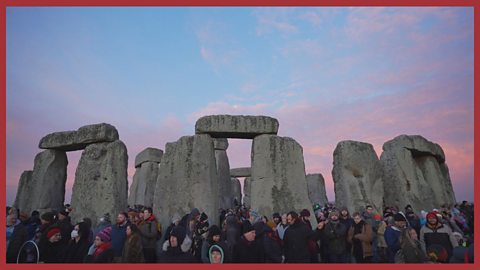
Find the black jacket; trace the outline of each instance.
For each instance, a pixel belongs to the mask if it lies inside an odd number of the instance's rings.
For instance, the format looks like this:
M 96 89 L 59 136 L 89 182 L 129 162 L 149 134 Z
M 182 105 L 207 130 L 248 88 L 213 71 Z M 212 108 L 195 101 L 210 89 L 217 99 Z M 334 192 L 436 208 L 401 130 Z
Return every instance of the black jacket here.
M 20 223 L 15 226 L 14 229 L 12 236 L 9 243 L 8 248 L 6 252 L 6 262 L 9 263 L 16 263 L 18 252 L 19 252 L 21 247 L 25 242 L 29 240 L 28 237 L 28 233 L 26 228 Z
M 91 245 L 86 238 L 81 238 L 78 243 L 74 240 L 72 239 L 67 246 L 66 249 L 63 259 L 63 262 L 68 263 L 82 263 L 88 252 L 89 248 Z
M 161 253 L 157 260 L 160 263 L 198 263 L 198 262 L 192 254 L 188 252 L 182 252 L 180 248 L 178 247 L 175 248 L 169 247 L 166 249 L 168 250 Z
M 310 263 L 310 253 L 308 249 L 308 240 L 310 239 L 317 240 L 319 236 L 319 231 L 313 231 L 304 223 L 299 220 L 293 224 L 289 226 L 285 232 L 284 238 L 285 260 L 286 263 Z
M 239 241 L 235 245 L 233 251 L 233 257 L 232 259 L 234 263 L 262 263 L 265 261 L 264 256 L 264 251 L 262 247 L 259 242 L 255 240 L 251 242 L 248 241 L 242 236 Z

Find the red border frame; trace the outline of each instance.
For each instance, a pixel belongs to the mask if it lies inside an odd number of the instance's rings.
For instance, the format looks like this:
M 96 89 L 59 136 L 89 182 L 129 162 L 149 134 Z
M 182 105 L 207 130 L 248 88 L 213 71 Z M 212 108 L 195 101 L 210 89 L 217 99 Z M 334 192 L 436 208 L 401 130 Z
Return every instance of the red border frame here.
M 474 7 L 474 30 L 474 42 L 475 46 L 474 63 L 475 78 L 474 85 L 474 119 L 480 119 L 480 112 L 478 108 L 480 101 L 478 80 L 480 76 L 480 58 L 478 51 L 480 40 L 480 17 L 479 12 L 480 2 L 473 0 L 399 0 L 383 3 L 377 0 L 340 0 L 334 1 L 316 0 L 302 0 L 298 2 L 282 0 L 229 0 L 225 1 L 211 0 L 204 1 L 196 0 L 136 0 L 23 0 L 0 0 L 0 56 L 1 60 L 0 71 L 1 86 L 0 91 L 1 140 L 0 147 L 0 172 L 4 182 L 0 190 L 0 194 L 2 205 L 6 205 L 6 82 L 6 8 L 17 6 L 220 6 L 344 6 L 469 6 Z M 67 267 L 72 269 L 97 268 L 104 268 L 109 266 L 75 264 L 65 265 L 5 265 L 5 258 L 3 254 L 0 258 L 0 268 L 5 269 L 63 269 Z M 386 265 L 382 264 L 370 265 L 361 265 L 357 264 L 345 265 L 310 264 L 300 266 L 304 268 L 315 269 L 326 267 L 330 269 L 339 269 L 350 268 L 371 270 L 376 269 L 404 269 L 407 265 Z M 231 269 L 259 268 L 292 269 L 294 265 L 249 265 L 233 264 L 220 266 L 200 265 L 193 266 L 185 265 L 174 266 L 176 268 L 218 269 L 227 267 Z M 412 267 L 424 269 L 477 269 L 480 264 L 479 247 L 475 251 L 475 264 L 463 265 L 409 265 L 406 267 Z M 156 264 L 135 266 L 125 264 L 113 266 L 117 268 L 128 269 L 139 266 L 143 269 L 156 269 L 166 267 L 174 267 L 170 265 L 160 265 Z M 480 163 L 477 156 L 480 152 L 480 144 L 474 144 L 474 168 L 480 168 Z M 479 187 L 475 182 L 479 178 L 478 171 L 474 171 L 474 200 L 478 201 Z M 0 255 L 5 253 L 5 234 L 0 232 Z M 478 143 L 480 135 L 478 131 L 479 125 L 478 121 L 474 121 L 474 141 Z M 477 206 L 474 214 L 478 219 L 480 210 Z M 480 236 L 477 232 L 474 241 L 478 243 Z M 5 219 L 1 219 L 1 227 L 5 228 Z M 475 226 L 475 231 L 478 226 L 478 220 Z

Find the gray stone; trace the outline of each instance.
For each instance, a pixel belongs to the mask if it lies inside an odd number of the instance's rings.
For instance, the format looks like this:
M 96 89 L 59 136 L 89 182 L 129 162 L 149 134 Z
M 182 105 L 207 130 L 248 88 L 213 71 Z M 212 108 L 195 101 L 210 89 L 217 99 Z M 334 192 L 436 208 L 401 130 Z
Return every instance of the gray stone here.
M 104 123 L 96 124 L 84 126 L 75 131 L 68 131 L 51 133 L 42 138 L 39 143 L 39 148 L 44 149 L 53 149 L 65 151 L 71 151 L 82 150 L 88 145 L 93 143 L 108 142 L 112 142 L 119 139 L 118 132 L 114 126 Z
M 85 217 L 91 218 L 94 226 L 105 213 L 109 213 L 111 217 L 116 217 L 119 212 L 126 210 L 127 206 L 128 181 L 127 178 L 127 164 L 128 160 L 127 149 L 125 145 L 122 141 L 118 140 L 110 143 L 96 143 L 87 146 L 83 152 L 76 171 L 71 204 L 73 211 L 70 215 L 74 224 Z
M 230 177 L 230 172 L 229 161 L 226 150 L 215 150 L 215 154 L 217 171 L 219 187 L 219 208 L 228 209 L 232 208 L 232 187 Z
M 372 145 L 367 143 L 352 141 L 342 141 L 338 143 L 333 155 L 334 160 L 332 173 L 334 185 L 336 203 L 337 207 L 347 207 L 351 214 L 356 211 L 363 211 L 366 205 L 371 205 L 377 213 L 382 213 L 383 209 L 383 194 L 382 167 Z
M 129 206 L 140 205 L 151 207 L 153 207 L 154 192 L 159 170 L 159 163 L 147 161 L 148 162 L 142 162 L 140 166 L 136 168 L 129 194 L 128 201 Z
M 24 198 L 19 198 L 19 203 L 24 202 L 22 211 L 29 213 L 34 210 L 48 209 L 53 210 L 59 210 L 63 208 L 65 195 L 65 186 L 67 175 L 67 170 L 68 160 L 65 152 L 56 150 L 45 150 L 36 155 L 34 162 L 34 168 L 31 176 L 31 180 L 26 179 L 30 186 L 20 195 Z M 28 173 L 24 176 L 28 179 Z
M 232 115 L 213 115 L 209 116 L 204 116 L 197 120 L 195 127 L 195 134 L 208 134 L 214 138 L 235 138 L 252 139 L 257 136 L 263 134 L 277 134 L 279 126 L 278 120 L 267 116 L 254 116 Z
M 32 181 L 33 171 L 29 170 L 23 172 L 20 178 L 19 183 L 17 189 L 16 197 L 13 206 L 23 212 L 31 213 L 30 208 L 31 210 L 31 198 L 33 194 L 32 188 L 33 189 L 34 188 L 34 184 Z M 29 211 L 24 211 L 24 210 L 28 210 Z
M 307 183 L 306 178 L 302 147 L 294 139 L 286 137 L 281 137 L 273 135 L 260 135 L 254 139 L 252 147 L 252 174 L 250 199 L 252 208 L 262 215 L 270 215 L 275 212 L 282 213 L 286 213 L 290 211 L 295 211 L 299 212 L 303 209 L 306 209 L 313 213 L 312 205 L 308 197 Z M 312 219 L 312 225 L 316 225 L 315 219 Z
M 214 139 L 214 149 L 217 150 L 227 150 L 229 145 L 228 140 L 229 139 L 223 138 L 216 138 L 218 139 Z
M 247 207 L 251 207 L 251 179 L 250 177 L 246 177 L 244 180 L 244 184 L 243 188 L 244 194 L 242 201 L 245 206 Z
M 238 205 L 241 205 L 242 201 L 241 183 L 240 183 L 239 179 L 235 178 L 231 178 L 232 186 L 232 199 L 238 203 Z
M 323 175 L 318 173 L 319 174 L 307 174 L 306 176 L 308 191 L 309 198 L 312 205 L 317 204 L 317 203 L 323 206 L 324 205 L 328 203 L 325 186 L 325 181 Z
M 135 159 L 135 168 L 140 167 L 141 164 L 145 162 L 153 162 L 160 163 L 163 155 L 163 151 L 160 149 L 148 147 L 142 151 L 138 154 L 137 155 Z
M 204 135 L 187 136 L 181 137 L 177 142 L 167 144 L 165 153 L 160 164 L 159 174 L 156 185 L 154 197 L 154 214 L 161 223 L 163 228 L 167 228 L 174 213 L 182 215 L 189 213 L 192 208 L 197 208 L 208 215 L 210 224 L 218 224 L 218 197 L 219 187 L 215 156 L 213 144 L 213 140 L 209 135 L 203 134 Z
M 445 156 L 443 151 L 439 145 L 428 140 L 420 136 L 413 136 L 401 135 L 385 143 L 383 147 L 384 152 L 382 154 L 380 160 L 383 166 L 384 173 L 385 201 L 385 205 L 395 205 L 403 209 L 409 203 L 415 211 L 428 210 L 439 207 L 444 204 L 448 204 L 452 205 L 456 202 L 447 164 L 445 162 Z
M 233 177 L 250 177 L 251 175 L 251 167 L 243 167 L 239 168 L 235 168 L 230 170 L 230 176 Z

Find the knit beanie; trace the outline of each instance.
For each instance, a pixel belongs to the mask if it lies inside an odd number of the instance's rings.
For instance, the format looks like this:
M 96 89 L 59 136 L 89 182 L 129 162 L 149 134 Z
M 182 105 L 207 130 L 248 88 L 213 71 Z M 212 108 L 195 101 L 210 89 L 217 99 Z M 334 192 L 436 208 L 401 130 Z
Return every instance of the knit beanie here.
M 394 221 L 405 221 L 405 222 L 407 221 L 403 215 L 399 213 L 398 213 L 394 215 Z
M 49 239 L 53 236 L 58 233 L 61 233 L 60 229 L 57 227 L 53 227 L 49 229 L 47 233 L 47 239 Z
M 111 234 L 112 228 L 113 227 L 109 226 L 107 227 L 101 231 L 97 233 L 97 235 L 102 241 L 103 242 L 110 242 L 111 240 Z
M 246 220 L 245 219 L 242 223 L 241 230 L 242 234 L 243 234 L 247 233 L 251 231 L 255 231 L 254 227 L 251 225 L 250 221 Z

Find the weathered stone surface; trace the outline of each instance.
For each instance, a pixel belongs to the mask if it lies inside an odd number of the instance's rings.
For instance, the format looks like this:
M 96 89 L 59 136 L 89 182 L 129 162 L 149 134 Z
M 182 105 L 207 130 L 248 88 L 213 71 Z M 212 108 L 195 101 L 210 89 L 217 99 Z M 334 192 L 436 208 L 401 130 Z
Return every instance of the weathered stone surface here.
M 251 175 L 251 167 L 243 167 L 239 168 L 235 168 L 230 170 L 230 176 L 233 177 L 250 177 Z
M 140 205 L 151 207 L 153 207 L 154 192 L 159 170 L 159 163 L 147 161 L 148 162 L 142 162 L 140 166 L 136 168 L 129 194 L 128 201 L 129 206 Z
M 282 213 L 286 213 L 293 210 L 298 212 L 303 209 L 307 209 L 313 214 L 313 209 L 308 196 L 307 185 L 303 155 L 303 149 L 294 139 L 286 137 L 281 137 L 273 135 L 260 135 L 254 139 L 252 147 L 252 175 L 250 196 L 251 202 L 251 208 L 257 211 L 262 215 L 270 215 L 275 212 Z M 314 218 L 311 222 L 317 224 Z
M 445 158 L 444 152 L 438 144 L 431 142 L 420 136 L 413 136 L 401 135 L 385 143 L 383 147 L 384 152 L 382 154 L 380 160 L 383 166 L 384 174 L 384 182 L 385 204 L 390 205 L 395 205 L 402 208 L 408 204 L 412 205 L 415 211 L 428 210 L 446 204 L 455 204 L 455 197 Z
M 215 150 L 216 165 L 219 184 L 219 191 L 218 195 L 219 203 L 219 207 L 224 209 L 228 209 L 232 208 L 232 188 L 230 176 L 230 171 L 229 162 L 227 154 L 225 150 Z
M 332 173 L 334 184 L 336 203 L 337 207 L 347 207 L 351 213 L 364 210 L 366 205 L 372 205 L 377 213 L 382 213 L 383 209 L 383 194 L 382 167 L 372 145 L 367 143 L 352 141 L 342 141 L 338 143 L 333 155 L 334 160 Z
M 120 212 L 126 210 L 127 206 L 128 181 L 127 178 L 127 164 L 128 160 L 127 149 L 125 145 L 122 141 L 118 140 L 110 143 L 99 143 L 88 145 L 83 152 L 76 171 L 71 204 L 74 211 L 70 214 L 73 223 L 80 221 L 82 218 L 87 217 L 91 218 L 94 226 L 105 213 L 109 213 L 111 217 L 115 217 Z
M 213 144 L 213 140 L 209 135 L 203 134 L 202 135 L 188 136 L 181 137 L 177 142 L 167 144 L 165 153 L 160 164 L 159 173 L 157 180 L 154 197 L 154 213 L 164 228 L 167 228 L 174 213 L 182 215 L 189 213 L 194 206 L 208 215 L 210 224 L 218 224 L 218 196 L 219 188 L 214 149 Z
M 319 174 L 307 174 L 306 176 L 308 191 L 309 198 L 312 205 L 316 204 L 317 203 L 323 206 L 327 203 L 328 203 L 325 186 L 325 181 L 323 175 L 318 173 Z
M 63 208 L 65 195 L 65 188 L 68 160 L 65 152 L 56 150 L 45 150 L 36 155 L 34 162 L 34 168 L 29 183 L 30 185 L 27 189 L 21 196 L 26 196 L 23 198 L 19 198 L 19 202 L 23 201 L 25 202 L 22 211 L 29 213 L 34 210 L 50 209 L 51 210 L 59 210 Z M 28 178 L 28 173 L 24 176 Z
M 245 206 L 247 207 L 251 207 L 251 179 L 250 177 L 246 177 L 244 180 L 244 184 L 243 188 L 244 194 L 242 201 Z
M 236 201 L 238 205 L 241 205 L 242 201 L 241 184 L 238 178 L 231 178 L 232 186 L 232 197 L 234 202 Z
M 228 140 L 229 139 L 223 138 L 216 138 L 218 139 L 214 139 L 214 149 L 217 150 L 227 150 L 229 145 Z
M 139 167 L 142 163 L 147 162 L 153 162 L 160 163 L 163 155 L 163 151 L 160 149 L 148 147 L 142 151 L 138 154 L 137 155 L 135 159 L 135 168 Z
M 23 172 L 20 178 L 17 189 L 16 197 L 13 206 L 14 207 L 21 210 L 23 212 L 24 210 L 28 210 L 27 213 L 31 213 L 30 208 L 31 210 L 31 198 L 33 194 L 32 191 L 33 187 L 34 189 L 34 184 L 32 180 L 33 171 L 29 170 Z
M 263 134 L 277 134 L 279 125 L 278 120 L 267 116 L 254 116 L 232 115 L 212 115 L 210 116 L 204 116 L 197 120 L 195 127 L 196 134 L 208 134 L 214 138 L 235 138 L 252 139 L 257 136 Z
M 118 132 L 114 126 L 104 123 L 96 124 L 84 126 L 75 131 L 68 131 L 51 133 L 42 138 L 39 143 L 39 148 L 44 149 L 53 149 L 65 151 L 83 150 L 88 145 L 93 143 L 108 142 L 112 142 L 119 139 Z

